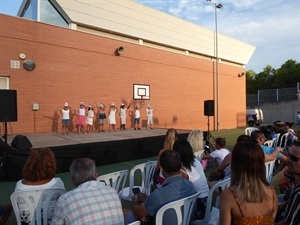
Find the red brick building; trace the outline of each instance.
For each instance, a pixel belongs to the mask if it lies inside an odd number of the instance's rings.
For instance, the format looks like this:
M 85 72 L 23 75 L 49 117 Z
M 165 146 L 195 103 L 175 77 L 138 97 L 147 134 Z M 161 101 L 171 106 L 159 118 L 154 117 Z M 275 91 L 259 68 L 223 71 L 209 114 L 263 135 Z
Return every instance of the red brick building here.
M 162 128 L 193 129 L 207 130 L 207 118 L 204 114 L 204 100 L 215 99 L 215 56 L 184 48 L 172 45 L 166 47 L 166 44 L 139 38 L 134 39 L 132 35 L 97 29 L 77 23 L 77 29 L 73 30 L 75 20 L 68 22 L 70 29 L 40 22 L 0 14 L 0 72 L 1 88 L 17 90 L 18 121 L 9 123 L 8 128 L 8 133 L 23 133 L 60 131 L 61 123 L 61 115 L 60 110 L 66 101 L 74 109 L 78 109 L 81 100 L 87 104 L 114 103 L 119 107 L 121 103 L 139 104 L 145 106 L 141 111 L 141 119 L 146 121 L 145 105 L 150 103 L 157 109 L 154 113 L 154 127 Z M 240 60 L 235 60 L 235 56 L 226 56 L 226 49 L 220 42 L 219 87 L 219 113 L 220 129 L 234 128 L 245 125 L 245 111 L 246 107 L 245 88 L 245 78 L 238 75 L 245 71 L 245 66 L 255 48 L 244 43 L 234 42 L 228 45 L 243 49 L 237 55 Z M 134 99 L 134 91 L 132 87 L 136 84 L 149 86 L 149 99 L 140 100 Z M 28 71 L 23 68 L 25 60 L 33 60 L 36 66 L 33 71 Z M 75 130 L 76 116 L 72 115 L 71 129 Z M 124 50 L 119 56 L 115 54 L 115 50 L 121 46 Z M 211 130 L 216 127 L 215 117 L 211 117 Z M 127 128 L 131 125 L 131 116 L 127 115 Z M 243 59 L 244 50 L 248 55 Z M 0 124 L 2 133 L 3 124 Z M 34 110 L 33 106 L 39 108 Z M 90 31 L 95 30 L 95 34 Z M 132 106 L 129 111 L 133 110 Z

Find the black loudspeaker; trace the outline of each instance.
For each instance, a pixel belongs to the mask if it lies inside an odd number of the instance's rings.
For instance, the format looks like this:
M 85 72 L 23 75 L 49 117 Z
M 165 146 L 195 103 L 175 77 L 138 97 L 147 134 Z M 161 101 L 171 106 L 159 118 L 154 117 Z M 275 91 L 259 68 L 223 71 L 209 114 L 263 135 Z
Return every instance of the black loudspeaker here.
M 30 141 L 26 136 L 22 135 L 16 135 L 13 140 L 12 139 L 11 146 L 14 148 L 12 149 L 19 150 L 29 150 L 32 146 L 31 142 Z
M 204 115 L 207 116 L 214 116 L 214 100 L 205 100 L 204 103 Z
M 0 122 L 10 122 L 17 121 L 17 95 L 16 90 L 7 90 L 1 89 L 0 92 L 0 103 L 1 107 L 0 112 Z

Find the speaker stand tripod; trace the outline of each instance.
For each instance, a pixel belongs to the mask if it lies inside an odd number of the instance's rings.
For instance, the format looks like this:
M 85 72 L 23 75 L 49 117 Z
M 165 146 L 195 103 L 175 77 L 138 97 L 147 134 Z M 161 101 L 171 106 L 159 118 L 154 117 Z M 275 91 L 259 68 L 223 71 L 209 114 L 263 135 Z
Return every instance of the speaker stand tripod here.
M 210 151 L 210 139 L 213 139 L 215 142 L 215 139 L 211 133 L 210 132 L 210 119 L 208 115 L 207 118 L 208 116 L 208 121 L 207 126 L 208 126 L 206 138 L 205 151 L 211 152 Z

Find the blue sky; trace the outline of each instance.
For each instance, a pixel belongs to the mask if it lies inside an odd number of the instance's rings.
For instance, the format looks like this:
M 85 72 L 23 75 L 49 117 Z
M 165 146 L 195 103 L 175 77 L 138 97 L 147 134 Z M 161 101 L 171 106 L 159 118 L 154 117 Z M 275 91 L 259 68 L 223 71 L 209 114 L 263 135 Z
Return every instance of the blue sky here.
M 262 71 L 268 64 L 277 69 L 287 60 L 292 59 L 300 62 L 300 0 L 210 0 L 215 3 L 221 3 L 224 7 L 218 11 L 218 32 L 245 42 L 255 46 L 255 51 L 246 67 L 247 71 L 251 69 L 258 73 Z M 205 0 L 136 0 L 137 2 L 183 19 L 207 28 L 213 30 L 215 29 L 214 10 L 213 5 Z M 0 13 L 12 15 L 16 15 L 23 0 L 0 0 Z

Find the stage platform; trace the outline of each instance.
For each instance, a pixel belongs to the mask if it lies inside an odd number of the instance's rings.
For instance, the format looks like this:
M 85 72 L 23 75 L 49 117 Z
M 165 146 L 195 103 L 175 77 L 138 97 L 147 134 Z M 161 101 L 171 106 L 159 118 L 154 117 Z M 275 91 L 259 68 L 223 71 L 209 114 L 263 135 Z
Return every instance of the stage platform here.
M 151 129 L 133 130 L 132 128 L 125 131 L 109 132 L 98 132 L 85 134 L 71 133 L 68 135 L 63 135 L 60 133 L 41 133 L 19 134 L 18 135 L 26 136 L 31 143 L 33 148 L 50 147 L 56 156 L 57 166 L 57 172 L 59 173 L 68 171 L 70 165 L 73 159 L 80 157 L 89 157 L 95 160 L 97 166 L 105 165 L 122 162 L 156 156 L 159 150 L 161 149 L 167 129 Z M 11 143 L 17 135 L 11 135 L 6 139 L 9 146 L 8 150 L 6 152 L 7 157 L 6 164 L 4 168 L 7 180 L 18 180 L 20 177 L 20 172 L 28 155 L 30 150 L 19 150 L 11 148 Z M 177 130 L 180 138 L 186 138 L 190 130 Z

